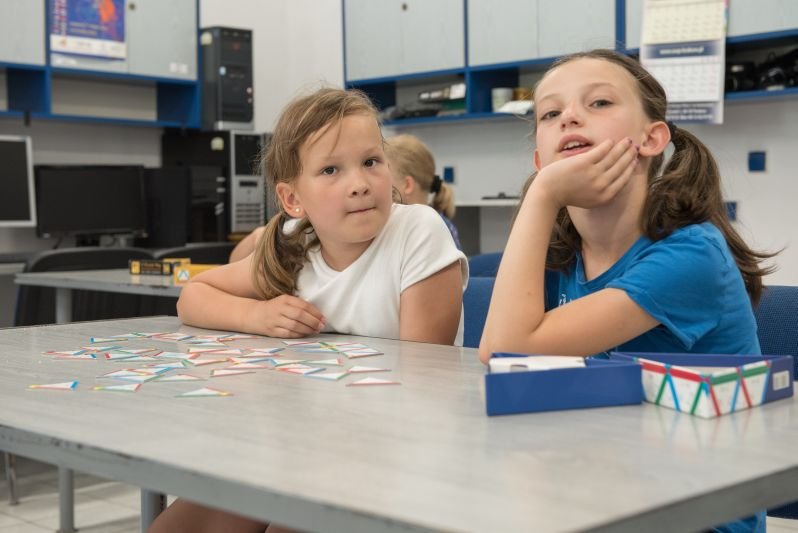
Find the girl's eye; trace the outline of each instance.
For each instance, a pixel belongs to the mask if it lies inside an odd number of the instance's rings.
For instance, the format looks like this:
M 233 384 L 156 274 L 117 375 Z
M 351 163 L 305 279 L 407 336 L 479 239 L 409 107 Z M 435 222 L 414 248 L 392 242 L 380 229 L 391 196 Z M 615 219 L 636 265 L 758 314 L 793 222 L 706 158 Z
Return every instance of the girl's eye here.
M 379 162 L 376 158 L 370 158 L 365 161 L 364 165 L 368 168 L 372 168 L 376 166 Z
M 336 167 L 329 166 L 331 167 L 326 167 L 322 169 L 321 174 L 324 175 L 334 175 L 337 171 Z
M 540 120 L 546 120 L 554 118 L 559 115 L 559 111 L 553 110 L 545 113 L 541 115 Z
M 595 107 L 604 107 L 608 106 L 612 104 L 613 103 L 608 100 L 604 99 L 599 99 L 595 101 L 591 104 Z

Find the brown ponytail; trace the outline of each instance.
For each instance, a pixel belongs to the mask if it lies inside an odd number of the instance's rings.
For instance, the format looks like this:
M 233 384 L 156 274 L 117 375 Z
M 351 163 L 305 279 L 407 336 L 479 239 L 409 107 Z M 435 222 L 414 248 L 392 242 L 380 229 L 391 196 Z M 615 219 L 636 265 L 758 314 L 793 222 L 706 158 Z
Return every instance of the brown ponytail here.
M 671 127 L 675 151 L 661 171 L 665 155 L 661 154 L 652 159 L 649 169 L 648 180 L 650 189 L 641 215 L 641 227 L 644 234 L 653 241 L 663 239 L 679 228 L 692 224 L 711 222 L 723 234 L 742 276 L 748 293 L 754 305 L 759 301 L 762 289 L 762 277 L 774 271 L 775 267 L 763 267 L 759 264 L 776 254 L 752 250 L 734 229 L 728 218 L 721 191 L 718 166 L 708 148 L 692 134 L 680 128 Z M 594 50 L 589 52 L 573 54 L 560 59 L 553 64 L 549 71 L 575 59 L 588 58 L 604 60 L 624 68 L 635 80 L 645 114 L 652 121 L 665 121 L 667 103 L 665 91 L 656 79 L 652 76 L 635 60 L 611 50 Z M 581 247 L 581 239 L 566 210 L 562 209 L 556 219 L 548 250 L 546 267 L 552 270 L 567 271 L 573 263 L 576 251 Z M 523 187 L 523 197 L 534 178 L 534 173 Z
M 377 121 L 377 110 L 365 94 L 360 91 L 324 88 L 311 94 L 296 98 L 286 106 L 276 124 L 272 138 L 261 157 L 261 169 L 269 187 L 274 191 L 277 183 L 291 183 L 303 172 L 298 150 L 315 133 L 338 124 L 347 116 L 358 114 L 371 116 Z M 253 276 L 255 285 L 263 298 L 270 299 L 283 294 L 294 294 L 299 273 L 307 260 L 308 251 L 320 243 L 308 218 L 301 220 L 295 229 L 286 235 L 284 225 L 291 217 L 282 212 L 271 218 L 256 246 L 253 263 Z

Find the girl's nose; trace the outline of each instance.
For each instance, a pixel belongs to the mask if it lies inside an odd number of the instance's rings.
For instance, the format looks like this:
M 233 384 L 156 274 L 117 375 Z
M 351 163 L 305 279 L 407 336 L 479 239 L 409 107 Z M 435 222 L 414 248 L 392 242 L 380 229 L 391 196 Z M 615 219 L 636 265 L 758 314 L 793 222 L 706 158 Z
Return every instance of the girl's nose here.
M 577 125 L 581 124 L 581 115 L 574 105 L 570 105 L 565 107 L 562 111 L 560 115 L 560 124 L 563 129 L 569 126 L 573 125 Z
M 369 193 L 369 183 L 364 171 L 360 170 L 355 173 L 352 179 L 350 186 L 350 195 L 355 196 L 363 195 Z

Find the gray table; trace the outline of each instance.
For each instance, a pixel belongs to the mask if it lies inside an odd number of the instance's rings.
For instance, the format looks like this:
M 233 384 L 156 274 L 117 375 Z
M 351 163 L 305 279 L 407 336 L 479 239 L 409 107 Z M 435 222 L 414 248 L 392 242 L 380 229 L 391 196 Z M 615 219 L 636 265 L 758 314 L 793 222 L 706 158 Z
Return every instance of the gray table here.
M 387 355 L 357 360 L 359 364 L 389 367 L 401 386 L 352 388 L 341 382 L 327 382 L 265 370 L 243 376 L 216 378 L 205 384 L 234 392 L 226 398 L 177 399 L 174 394 L 197 387 L 196 383 L 147 384 L 135 395 L 89 392 L 96 376 L 115 364 L 97 361 L 75 362 L 47 361 L 39 352 L 82 345 L 89 336 L 164 330 L 197 333 L 174 318 L 151 318 L 1 330 L 3 370 L 0 376 L 0 447 L 14 452 L 293 527 L 329 531 L 584 531 L 687 531 L 706 527 L 798 498 L 798 401 L 786 400 L 713 420 L 703 420 L 650 405 L 556 412 L 489 418 L 484 413 L 483 369 L 475 350 L 375 339 L 359 339 Z M 77 392 L 26 391 L 26 385 L 71 380 L 82 381 Z M 279 340 L 237 341 L 238 346 L 276 346 Z
M 45 287 L 51 287 L 56 289 L 56 323 L 71 323 L 72 306 L 71 291 L 75 289 L 158 296 L 179 296 L 182 286 L 174 284 L 172 276 L 140 275 L 131 275 L 127 269 L 110 269 L 104 270 L 22 273 L 15 274 L 15 284 Z

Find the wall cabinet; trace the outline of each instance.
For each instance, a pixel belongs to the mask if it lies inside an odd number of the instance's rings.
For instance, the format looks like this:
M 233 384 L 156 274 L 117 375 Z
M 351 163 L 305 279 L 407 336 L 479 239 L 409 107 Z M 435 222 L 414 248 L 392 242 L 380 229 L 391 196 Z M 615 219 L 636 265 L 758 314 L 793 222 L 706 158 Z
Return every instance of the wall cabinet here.
M 125 59 L 106 59 L 51 52 L 46 28 L 51 6 L 51 0 L 3 0 L 3 15 L 0 19 L 0 116 L 20 116 L 26 119 L 48 119 L 107 122 L 125 124 L 198 128 L 200 124 L 199 84 L 197 80 L 198 36 L 198 0 L 130 0 L 125 3 L 125 39 L 127 47 Z
M 343 0 L 345 26 L 346 78 L 352 80 L 371 79 L 415 73 L 462 68 L 465 64 L 464 49 L 464 0 Z
M 385 121 L 393 126 L 423 123 L 445 123 L 457 120 L 502 118 L 509 115 L 493 113 L 491 107 L 491 89 L 498 87 L 531 87 L 553 60 L 562 55 L 595 48 L 612 48 L 633 53 L 639 48 L 643 0 L 425 0 L 426 15 L 416 18 L 400 17 L 402 6 L 413 8 L 412 2 L 360 0 L 344 0 L 346 86 L 360 88 L 371 96 L 381 109 L 416 102 L 420 93 L 460 83 L 466 86 L 465 104 L 456 112 L 447 111 L 445 115 Z M 753 2 L 739 0 L 730 3 L 729 44 L 753 40 L 760 46 L 798 47 L 798 10 L 795 0 L 760 0 Z M 730 100 L 792 96 L 798 93 L 798 87 L 781 91 L 753 91 L 728 94 Z M 465 64 L 458 60 L 441 61 L 438 52 L 444 49 L 451 59 L 456 55 L 452 50 L 459 45 L 467 56 Z M 446 29 L 435 28 L 430 18 L 434 14 L 446 23 Z M 459 33 L 450 26 L 459 20 L 465 30 Z M 404 47 L 418 62 L 411 61 L 400 53 Z

